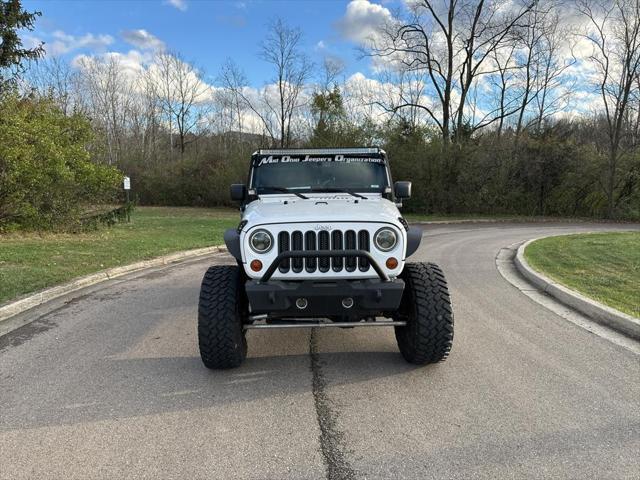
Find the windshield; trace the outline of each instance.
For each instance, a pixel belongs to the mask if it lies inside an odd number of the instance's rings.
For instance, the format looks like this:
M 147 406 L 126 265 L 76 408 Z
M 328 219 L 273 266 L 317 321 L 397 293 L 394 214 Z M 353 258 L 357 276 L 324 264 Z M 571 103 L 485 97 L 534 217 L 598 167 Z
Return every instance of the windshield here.
M 301 192 L 323 191 L 383 192 L 388 185 L 386 167 L 383 160 L 374 158 L 365 158 L 349 162 L 337 161 L 314 161 L 315 159 L 309 161 L 260 163 L 253 168 L 252 188 L 256 189 L 258 194 L 276 193 L 275 188 L 284 189 Z

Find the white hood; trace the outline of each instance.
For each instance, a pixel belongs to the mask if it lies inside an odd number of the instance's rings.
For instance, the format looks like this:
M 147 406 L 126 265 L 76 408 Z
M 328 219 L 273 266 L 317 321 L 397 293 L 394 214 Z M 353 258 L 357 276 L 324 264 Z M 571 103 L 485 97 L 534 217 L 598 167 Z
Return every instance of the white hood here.
M 361 199 L 349 195 L 324 193 L 318 194 L 305 193 L 307 200 L 289 194 L 262 196 L 248 205 L 243 215 L 243 220 L 247 220 L 247 227 L 284 222 L 290 223 L 305 222 L 387 222 L 396 225 L 400 225 L 398 219 L 401 215 L 394 203 L 376 194 L 363 194 L 368 199 Z

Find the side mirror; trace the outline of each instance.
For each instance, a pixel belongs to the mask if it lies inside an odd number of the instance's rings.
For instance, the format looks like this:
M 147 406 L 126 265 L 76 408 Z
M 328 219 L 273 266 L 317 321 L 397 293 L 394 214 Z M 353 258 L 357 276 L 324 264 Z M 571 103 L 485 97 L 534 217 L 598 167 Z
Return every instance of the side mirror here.
M 247 188 L 245 184 L 232 184 L 230 188 L 230 192 L 231 200 L 241 202 L 245 200 L 247 196 Z
M 411 191 L 412 183 L 409 181 L 398 181 L 394 183 L 394 191 L 396 198 L 400 200 L 409 199 L 411 196 Z

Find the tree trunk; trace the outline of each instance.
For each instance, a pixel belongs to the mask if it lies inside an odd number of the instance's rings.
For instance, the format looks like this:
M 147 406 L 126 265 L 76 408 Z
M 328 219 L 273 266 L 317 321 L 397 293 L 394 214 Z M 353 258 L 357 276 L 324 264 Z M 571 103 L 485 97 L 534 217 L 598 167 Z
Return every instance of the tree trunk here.
M 607 219 L 613 219 L 615 215 L 615 203 L 614 199 L 615 187 L 615 181 L 617 166 L 617 157 L 618 155 L 617 148 L 614 144 L 610 150 L 609 161 L 609 165 L 607 183 Z

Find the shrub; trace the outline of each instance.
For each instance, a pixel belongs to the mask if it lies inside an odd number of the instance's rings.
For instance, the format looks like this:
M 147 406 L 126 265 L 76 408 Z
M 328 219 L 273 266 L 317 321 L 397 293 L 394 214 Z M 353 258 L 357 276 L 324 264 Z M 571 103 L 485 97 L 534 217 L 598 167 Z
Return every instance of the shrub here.
M 92 131 L 88 120 L 79 114 L 67 116 L 48 99 L 20 98 L 13 93 L 0 97 L 0 230 L 14 228 L 50 230 L 75 228 L 80 224 L 83 212 L 88 205 L 115 201 L 122 175 L 116 168 L 91 162 L 87 147 L 92 139 Z

